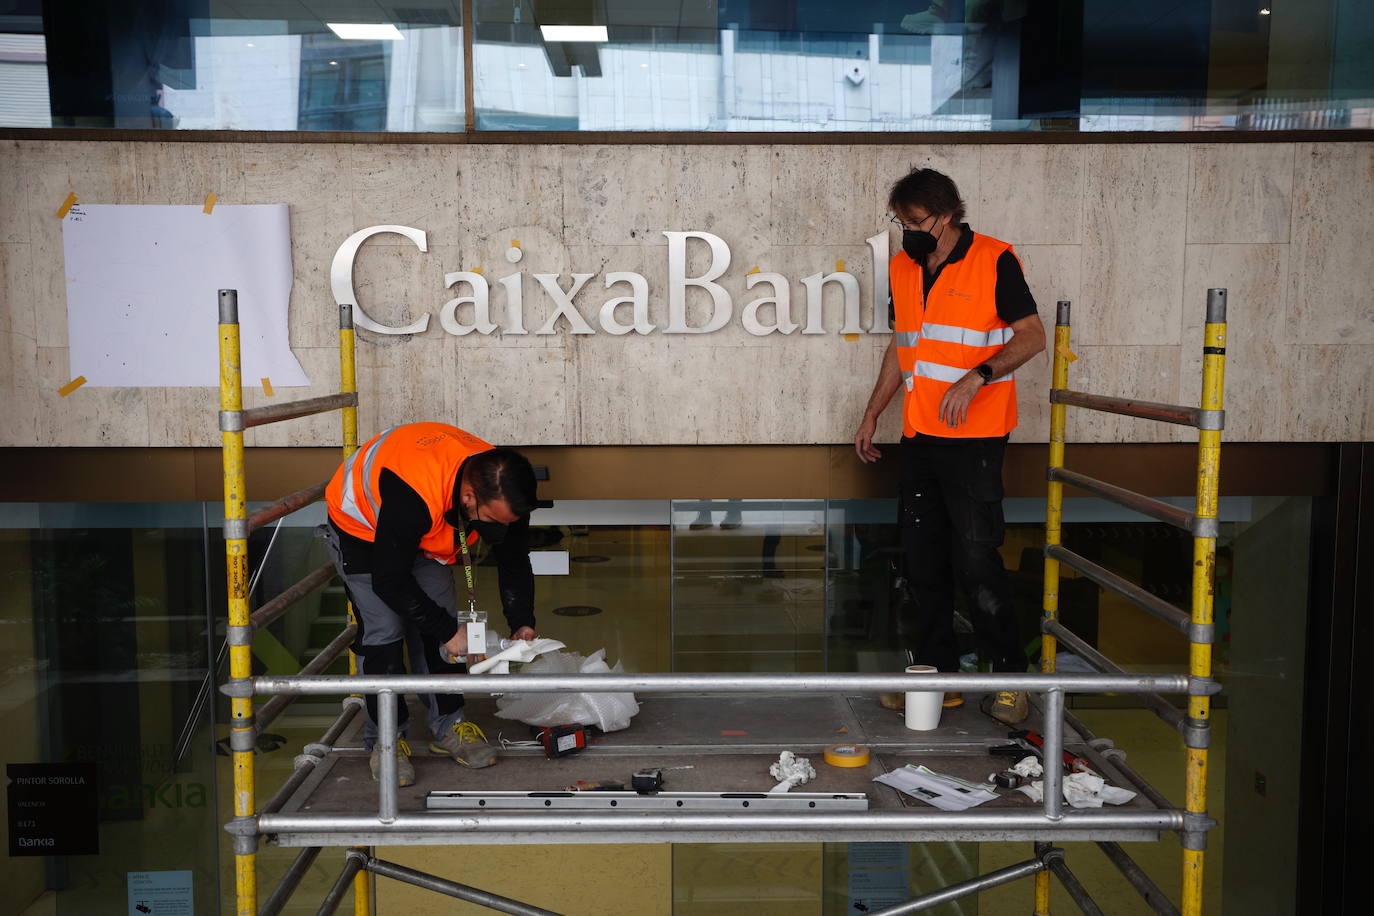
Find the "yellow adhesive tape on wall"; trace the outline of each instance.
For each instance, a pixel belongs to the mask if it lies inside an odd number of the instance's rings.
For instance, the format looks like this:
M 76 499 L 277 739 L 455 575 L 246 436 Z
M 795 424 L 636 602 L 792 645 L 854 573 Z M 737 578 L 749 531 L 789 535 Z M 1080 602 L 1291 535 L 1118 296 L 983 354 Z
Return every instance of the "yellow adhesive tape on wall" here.
M 868 748 L 862 745 L 846 744 L 835 744 L 825 748 L 823 754 L 825 762 L 832 766 L 847 768 L 865 767 L 870 761 L 870 752 Z

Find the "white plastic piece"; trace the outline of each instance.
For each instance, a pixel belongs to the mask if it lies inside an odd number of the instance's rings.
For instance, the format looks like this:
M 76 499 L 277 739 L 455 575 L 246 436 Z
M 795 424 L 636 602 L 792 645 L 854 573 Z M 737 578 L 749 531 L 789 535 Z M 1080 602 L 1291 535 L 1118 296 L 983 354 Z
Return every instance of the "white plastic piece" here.
M 816 771 L 807 758 L 799 758 L 789 751 L 780 752 L 779 759 L 770 766 L 769 774 L 780 781 L 774 788 L 770 790 L 770 794 L 781 794 L 798 785 L 803 785 L 815 778 Z
M 487 647 L 489 657 L 469 667 L 469 672 L 474 675 L 487 673 L 508 674 L 510 662 L 530 662 L 541 655 L 565 648 L 565 644 L 557 640 L 546 638 L 539 638 L 532 640 L 512 640 L 496 638 L 494 633 L 488 632 Z

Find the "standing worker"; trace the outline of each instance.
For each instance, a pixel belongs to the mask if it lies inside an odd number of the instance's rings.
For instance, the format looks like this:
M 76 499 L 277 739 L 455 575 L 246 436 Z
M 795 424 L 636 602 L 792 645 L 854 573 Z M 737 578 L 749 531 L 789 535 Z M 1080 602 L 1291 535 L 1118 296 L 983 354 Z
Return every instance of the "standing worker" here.
M 412 674 L 462 674 L 465 656 L 485 653 L 486 646 L 467 646 L 467 624 L 459 625 L 452 565 L 461 560 L 472 606 L 476 603 L 470 552 L 479 537 L 490 545 L 497 563 L 501 603 L 514 639 L 534 639 L 534 582 L 527 545 L 529 517 L 536 504 L 536 480 L 529 462 L 514 449 L 496 448 L 464 430 L 442 423 L 426 422 L 396 426 L 371 439 L 341 465 L 325 489 L 329 523 L 324 527 L 330 551 L 356 613 L 358 632 L 354 648 L 366 675 L 404 675 L 407 650 Z M 432 753 L 445 755 L 470 768 L 494 764 L 497 753 L 478 726 L 464 720 L 462 694 L 435 694 L 422 697 L 428 709 Z M 373 778 L 377 780 L 381 758 L 376 745 L 377 695 L 366 695 L 369 720 L 364 737 L 373 748 L 370 761 Z M 403 787 L 415 781 L 407 743 L 397 740 L 398 780 Z M 403 700 L 398 709 L 398 730 L 403 737 L 409 712 Z
M 998 550 L 1004 539 L 1002 466 L 1006 441 L 1018 418 L 1014 371 L 1045 348 L 1045 332 L 1020 264 L 1008 243 L 974 232 L 963 220 L 965 209 L 954 181 L 933 169 L 915 169 L 892 186 L 888 203 L 893 222 L 902 227 L 902 249 L 889 262 L 894 334 L 854 441 L 857 454 L 866 464 L 881 457 L 873 442 L 877 420 L 900 386 L 905 386 L 898 520 L 907 571 L 917 605 L 915 661 L 943 671 L 957 671 L 959 656 L 953 621 L 954 584 L 957 578 L 970 602 L 975 634 L 994 671 L 1023 673 L 1026 667 L 1010 583 Z M 1027 718 L 1028 706 L 1024 692 L 999 691 L 985 699 L 984 710 L 1003 722 L 1015 724 Z M 948 693 L 945 706 L 962 705 L 960 694 Z

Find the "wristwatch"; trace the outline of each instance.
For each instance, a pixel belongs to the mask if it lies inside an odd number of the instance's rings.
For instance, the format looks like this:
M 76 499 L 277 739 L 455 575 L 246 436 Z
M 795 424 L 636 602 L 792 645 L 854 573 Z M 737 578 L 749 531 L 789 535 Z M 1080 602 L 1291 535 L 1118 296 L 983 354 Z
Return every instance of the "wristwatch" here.
M 992 368 L 986 363 L 982 363 L 974 367 L 974 371 L 977 372 L 982 379 L 982 384 L 986 386 L 993 378 L 994 373 Z

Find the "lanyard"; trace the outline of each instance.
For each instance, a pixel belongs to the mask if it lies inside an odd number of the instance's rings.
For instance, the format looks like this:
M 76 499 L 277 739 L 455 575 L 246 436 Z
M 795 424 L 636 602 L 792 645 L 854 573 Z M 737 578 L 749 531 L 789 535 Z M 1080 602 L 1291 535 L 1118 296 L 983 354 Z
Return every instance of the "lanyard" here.
M 466 526 L 460 520 L 457 531 L 462 561 L 469 598 L 469 605 L 470 619 L 476 620 L 477 602 L 471 556 L 469 550 Z

